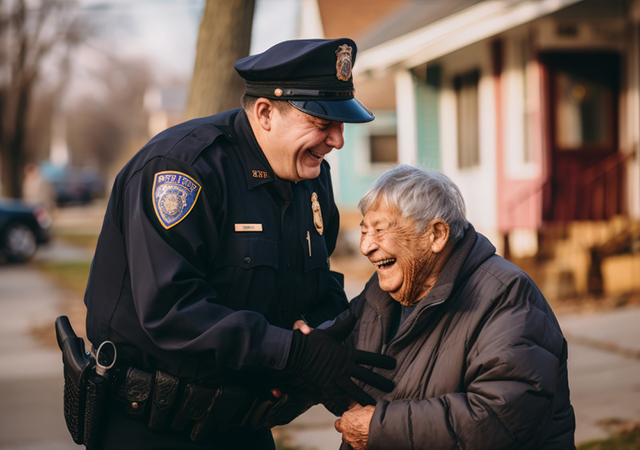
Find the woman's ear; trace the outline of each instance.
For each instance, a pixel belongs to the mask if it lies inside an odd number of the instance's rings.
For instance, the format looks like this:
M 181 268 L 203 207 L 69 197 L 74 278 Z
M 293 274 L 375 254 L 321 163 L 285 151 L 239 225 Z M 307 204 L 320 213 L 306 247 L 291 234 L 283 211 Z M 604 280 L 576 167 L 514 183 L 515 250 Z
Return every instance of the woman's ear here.
M 438 253 L 442 251 L 445 247 L 448 242 L 450 230 L 448 223 L 444 219 L 436 218 L 431 221 L 429 229 L 430 234 L 431 245 L 431 249 L 434 253 Z
M 265 98 L 258 98 L 255 102 L 253 106 L 253 117 L 256 123 L 258 123 L 260 127 L 266 131 L 270 131 L 272 126 L 272 121 L 275 108 L 271 101 Z

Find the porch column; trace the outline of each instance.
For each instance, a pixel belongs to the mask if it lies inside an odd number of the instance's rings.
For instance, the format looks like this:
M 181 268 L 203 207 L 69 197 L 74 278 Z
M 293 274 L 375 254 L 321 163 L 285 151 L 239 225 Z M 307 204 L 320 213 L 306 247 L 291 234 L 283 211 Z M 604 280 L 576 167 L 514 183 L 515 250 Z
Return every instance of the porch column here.
M 629 169 L 629 179 L 627 183 L 629 196 L 628 200 L 629 216 L 634 219 L 640 218 L 640 0 L 634 0 L 631 5 L 632 34 L 631 35 L 631 51 L 629 52 L 630 80 L 629 92 L 630 116 L 632 139 L 635 154 L 635 158 L 630 160 Z
M 300 3 L 300 11 L 298 21 L 297 39 L 305 39 L 324 38 L 324 31 L 321 17 L 318 2 L 317 0 L 302 0 Z
M 408 70 L 402 69 L 396 72 L 395 80 L 396 92 L 397 131 L 398 153 L 398 162 L 401 164 L 406 164 L 414 166 L 418 165 L 417 136 L 416 97 L 413 74 Z

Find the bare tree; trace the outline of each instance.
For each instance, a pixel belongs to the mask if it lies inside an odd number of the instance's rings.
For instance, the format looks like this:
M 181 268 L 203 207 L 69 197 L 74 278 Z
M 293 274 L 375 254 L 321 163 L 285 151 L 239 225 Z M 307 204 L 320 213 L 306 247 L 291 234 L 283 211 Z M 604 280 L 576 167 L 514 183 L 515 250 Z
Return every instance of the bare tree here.
M 240 106 L 239 100 L 244 88 L 243 80 L 233 68 L 234 61 L 249 55 L 255 0 L 231 0 L 227 1 L 207 0 L 198 34 L 197 53 L 186 115 L 187 119 L 213 114 Z
M 25 161 L 24 147 L 32 97 L 39 80 L 43 65 L 47 59 L 53 68 L 55 60 L 68 62 L 69 50 L 81 41 L 82 31 L 80 24 L 69 11 L 74 5 L 73 0 L 0 0 L 0 175 L 3 195 L 16 198 L 21 197 L 23 169 Z
M 109 176 L 113 165 L 121 163 L 120 159 L 124 157 L 128 159 L 131 155 L 126 153 L 136 150 L 148 139 L 147 130 L 147 113 L 144 108 L 144 96 L 148 87 L 153 84 L 152 71 L 146 62 L 119 58 L 114 56 L 104 55 L 107 62 L 100 70 L 93 75 L 105 89 L 105 95 L 98 97 L 88 97 L 80 99 L 70 108 L 67 118 L 68 134 L 68 141 L 73 162 L 78 165 L 95 166 L 105 177 Z

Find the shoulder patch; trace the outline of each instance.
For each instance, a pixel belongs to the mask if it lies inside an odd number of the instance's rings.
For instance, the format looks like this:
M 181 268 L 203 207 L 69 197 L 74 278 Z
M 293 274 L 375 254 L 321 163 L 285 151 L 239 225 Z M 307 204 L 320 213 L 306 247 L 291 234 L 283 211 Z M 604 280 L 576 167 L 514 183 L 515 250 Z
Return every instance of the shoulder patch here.
M 173 171 L 163 171 L 156 174 L 154 178 L 153 193 L 153 202 L 155 211 L 158 218 L 165 229 L 168 229 L 174 226 L 185 218 L 193 208 L 198 198 L 201 187 L 194 179 L 184 173 Z

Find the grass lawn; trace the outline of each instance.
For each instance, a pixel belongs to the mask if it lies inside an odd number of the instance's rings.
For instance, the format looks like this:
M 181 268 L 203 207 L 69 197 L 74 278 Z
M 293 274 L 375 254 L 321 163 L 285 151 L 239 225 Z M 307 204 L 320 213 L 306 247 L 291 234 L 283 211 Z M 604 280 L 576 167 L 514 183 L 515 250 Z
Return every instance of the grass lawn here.
M 604 440 L 591 441 L 580 444 L 577 448 L 577 450 L 640 450 L 640 427 L 636 427 L 635 429 L 619 433 L 608 439 Z
M 63 300 L 59 306 L 59 314 L 68 316 L 76 333 L 80 337 L 86 337 L 85 325 L 86 309 L 83 300 L 90 269 L 90 262 L 38 262 L 39 270 L 45 274 L 50 280 L 61 288 L 65 293 Z M 36 326 L 31 329 L 32 335 L 40 342 L 45 345 L 53 348 L 57 348 L 57 343 L 55 337 L 54 327 L 49 324 Z
M 77 233 L 72 230 L 64 229 L 56 229 L 54 232 L 56 238 L 59 238 L 72 245 L 80 247 L 85 247 L 92 250 L 96 248 L 98 237 L 96 234 L 88 233 Z
M 45 262 L 39 263 L 39 268 L 52 280 L 63 289 L 68 289 L 83 296 L 87 283 L 91 262 L 86 262 Z

